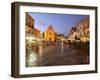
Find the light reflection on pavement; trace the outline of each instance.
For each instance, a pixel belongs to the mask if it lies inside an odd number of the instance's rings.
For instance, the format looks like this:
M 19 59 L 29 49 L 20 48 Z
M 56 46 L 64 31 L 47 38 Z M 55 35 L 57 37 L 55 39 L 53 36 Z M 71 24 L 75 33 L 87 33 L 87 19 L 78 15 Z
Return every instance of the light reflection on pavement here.
M 37 53 L 31 50 L 30 53 L 28 53 L 26 57 L 26 60 L 27 64 L 26 62 L 27 67 L 40 66 L 48 66 L 63 65 L 72 65 L 85 64 L 89 64 L 89 57 L 90 56 L 84 55 L 88 53 L 83 53 L 83 52 L 77 49 L 71 48 L 69 48 L 69 45 L 65 45 L 62 43 L 57 45 L 56 46 L 52 45 L 46 48 L 44 48 L 41 46 L 39 46 L 39 52 Z M 88 60 L 87 58 L 88 56 Z

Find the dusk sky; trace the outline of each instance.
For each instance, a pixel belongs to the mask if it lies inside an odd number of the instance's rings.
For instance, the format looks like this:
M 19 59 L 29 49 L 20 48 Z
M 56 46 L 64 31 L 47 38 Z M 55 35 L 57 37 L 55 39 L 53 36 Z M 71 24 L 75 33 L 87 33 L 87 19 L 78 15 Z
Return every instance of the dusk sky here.
M 72 27 L 75 27 L 79 22 L 89 16 L 87 15 L 81 15 L 67 14 L 57 14 L 43 13 L 39 13 L 29 12 L 30 16 L 35 20 L 35 28 L 39 29 L 40 31 L 45 32 L 50 24 L 51 26 L 52 24 L 54 31 L 55 29 L 55 32 L 59 33 L 60 35 L 60 33 L 65 35 L 66 37 L 68 35 Z

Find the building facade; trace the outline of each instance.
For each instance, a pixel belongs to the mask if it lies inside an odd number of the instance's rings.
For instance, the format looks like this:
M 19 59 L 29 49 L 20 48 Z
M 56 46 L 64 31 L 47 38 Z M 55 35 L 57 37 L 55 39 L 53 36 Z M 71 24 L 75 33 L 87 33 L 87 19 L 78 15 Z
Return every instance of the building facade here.
M 38 38 L 42 37 L 41 36 L 40 30 L 39 30 L 35 28 L 34 31 L 34 35 Z
M 84 42 L 89 41 L 90 34 L 89 27 L 89 17 L 83 20 L 79 23 L 75 26 L 77 27 L 72 28 L 68 37 L 68 41 L 69 40 L 72 42 L 76 41 L 80 41 Z
M 40 38 L 40 30 L 36 29 L 34 23 L 35 25 L 35 21 L 26 11 L 26 27 L 25 32 L 26 30 L 26 36 L 29 37 Z
M 25 28 L 26 32 L 27 33 L 34 34 L 34 24 L 35 20 L 26 12 L 26 30 Z
M 48 28 L 44 33 L 44 40 L 47 41 L 55 41 L 56 39 L 56 35 L 55 31 L 54 31 L 52 26 L 50 24 Z

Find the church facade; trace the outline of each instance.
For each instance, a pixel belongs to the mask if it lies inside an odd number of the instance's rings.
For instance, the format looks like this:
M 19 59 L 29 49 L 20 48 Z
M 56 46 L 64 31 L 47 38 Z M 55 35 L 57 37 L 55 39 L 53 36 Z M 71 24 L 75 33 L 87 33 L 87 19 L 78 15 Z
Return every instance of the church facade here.
M 52 26 L 53 25 L 49 25 L 48 29 L 44 32 L 44 40 L 47 41 L 55 41 L 56 39 L 56 34 Z

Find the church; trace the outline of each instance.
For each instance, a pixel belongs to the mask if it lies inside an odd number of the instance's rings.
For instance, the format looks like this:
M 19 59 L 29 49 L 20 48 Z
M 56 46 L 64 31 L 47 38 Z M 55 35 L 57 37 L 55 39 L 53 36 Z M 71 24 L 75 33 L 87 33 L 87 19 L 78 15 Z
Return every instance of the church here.
M 49 25 L 47 29 L 44 33 L 44 40 L 47 41 L 55 41 L 56 39 L 56 34 L 52 26 L 53 25 Z

